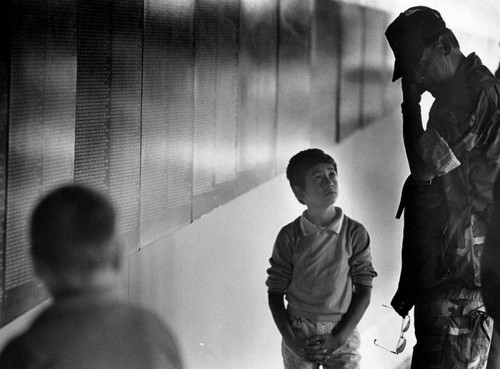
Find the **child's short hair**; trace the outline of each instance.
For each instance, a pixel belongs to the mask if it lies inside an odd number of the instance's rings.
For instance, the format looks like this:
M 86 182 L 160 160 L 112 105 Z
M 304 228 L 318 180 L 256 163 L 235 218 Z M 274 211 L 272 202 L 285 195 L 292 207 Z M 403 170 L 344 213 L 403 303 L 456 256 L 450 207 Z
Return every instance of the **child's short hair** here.
M 111 242 L 115 233 L 115 211 L 109 200 L 103 195 L 83 186 L 75 185 L 67 185 L 53 191 L 43 198 L 35 208 L 31 218 L 30 230 L 31 244 L 31 252 L 36 262 L 41 262 L 55 272 L 59 272 L 64 270 L 77 269 L 81 271 L 91 271 L 113 262 L 118 252 L 116 242 Z
M 321 150 L 316 148 L 312 148 L 300 152 L 293 156 L 290 160 L 286 170 L 286 174 L 291 186 L 298 186 L 302 189 L 305 189 L 305 174 L 309 169 L 318 164 L 332 164 L 337 172 L 337 167 L 336 163 L 332 157 Z

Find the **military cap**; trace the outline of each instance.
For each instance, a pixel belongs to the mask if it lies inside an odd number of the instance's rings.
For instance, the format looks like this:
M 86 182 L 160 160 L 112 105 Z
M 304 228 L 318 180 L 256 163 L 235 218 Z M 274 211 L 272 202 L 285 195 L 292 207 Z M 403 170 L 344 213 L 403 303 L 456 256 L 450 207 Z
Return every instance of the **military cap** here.
M 398 16 L 388 27 L 385 33 L 387 39 L 395 57 L 394 71 L 392 81 L 394 82 L 403 75 L 404 66 L 409 65 L 419 60 L 425 47 L 428 46 L 440 36 L 446 28 L 446 24 L 438 11 L 424 6 L 416 6 L 410 8 Z

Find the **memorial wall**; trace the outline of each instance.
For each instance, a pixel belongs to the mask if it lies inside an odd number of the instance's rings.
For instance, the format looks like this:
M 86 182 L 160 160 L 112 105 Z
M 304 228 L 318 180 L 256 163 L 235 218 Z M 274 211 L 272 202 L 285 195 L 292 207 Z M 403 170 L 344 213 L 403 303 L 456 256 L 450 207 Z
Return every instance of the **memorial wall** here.
M 48 294 L 36 278 L 30 259 L 27 232 L 30 212 L 39 197 L 60 184 L 75 183 L 89 185 L 108 194 L 117 207 L 120 233 L 126 244 L 126 255 L 132 254 L 282 172 L 290 155 L 311 145 L 339 141 L 383 115 L 384 88 L 390 81 L 389 53 L 383 36 L 388 16 L 382 11 L 334 1 L 270 0 L 266 1 L 236 0 L 17 0 L 1 4 L 0 110 L 0 322 L 2 326 L 46 299 Z

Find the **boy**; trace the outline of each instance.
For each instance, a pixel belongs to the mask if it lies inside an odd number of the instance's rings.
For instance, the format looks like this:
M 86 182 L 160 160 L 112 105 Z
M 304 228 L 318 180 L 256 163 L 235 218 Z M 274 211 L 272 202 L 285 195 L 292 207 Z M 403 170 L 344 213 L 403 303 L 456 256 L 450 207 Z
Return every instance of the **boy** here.
M 115 213 L 111 203 L 103 196 L 82 186 L 68 185 L 53 191 L 37 205 L 32 216 L 30 225 L 31 249 L 36 272 L 43 281 L 55 302 L 39 315 L 28 331 L 10 342 L 0 356 L 0 369 L 73 368 L 84 369 L 99 368 L 135 369 L 140 368 L 182 368 L 180 354 L 174 338 L 157 316 L 143 309 L 120 301 L 115 294 L 115 286 L 121 259 L 121 245 L 115 234 Z
M 286 174 L 297 200 L 307 206 L 307 210 L 291 223 L 283 227 L 277 237 L 270 262 L 267 281 L 269 304 L 275 322 L 283 338 L 282 351 L 285 369 L 298 368 L 317 368 L 320 364 L 325 368 L 359 368 L 359 352 L 360 339 L 356 327 L 370 302 L 372 281 L 376 274 L 371 262 L 368 233 L 361 224 L 345 216 L 340 208 L 334 206 L 338 196 L 337 167 L 333 158 L 318 149 L 310 149 L 298 153 L 290 160 Z M 287 309 L 283 299 L 285 295 L 288 303 Z

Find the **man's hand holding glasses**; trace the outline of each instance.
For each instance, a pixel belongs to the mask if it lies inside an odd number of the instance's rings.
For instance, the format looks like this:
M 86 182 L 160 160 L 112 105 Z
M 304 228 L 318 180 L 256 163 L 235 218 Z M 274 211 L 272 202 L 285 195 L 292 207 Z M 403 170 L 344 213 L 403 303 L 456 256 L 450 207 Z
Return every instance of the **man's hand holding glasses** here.
M 385 347 L 377 343 L 377 339 L 374 339 L 374 344 L 379 347 L 387 351 L 397 355 L 403 352 L 406 346 L 407 341 L 406 340 L 404 336 L 405 332 L 407 332 L 410 326 L 411 320 L 409 315 L 405 315 L 402 320 L 401 325 L 400 334 L 398 340 L 395 350 L 392 350 Z M 385 305 L 382 306 L 390 308 L 389 306 Z

